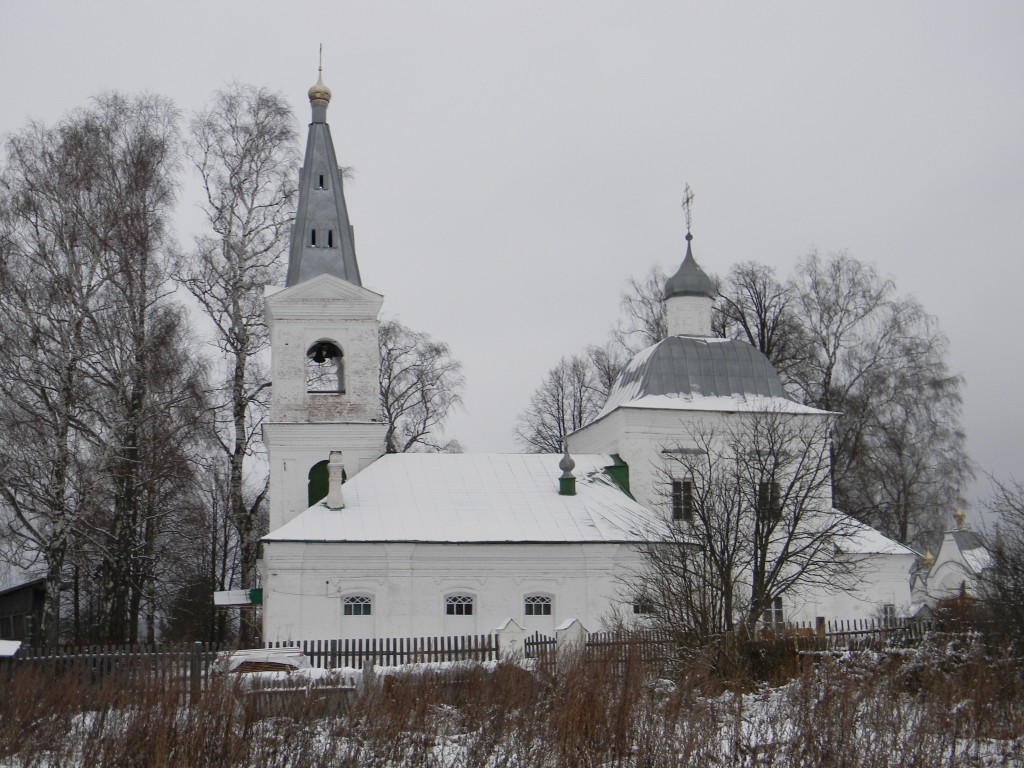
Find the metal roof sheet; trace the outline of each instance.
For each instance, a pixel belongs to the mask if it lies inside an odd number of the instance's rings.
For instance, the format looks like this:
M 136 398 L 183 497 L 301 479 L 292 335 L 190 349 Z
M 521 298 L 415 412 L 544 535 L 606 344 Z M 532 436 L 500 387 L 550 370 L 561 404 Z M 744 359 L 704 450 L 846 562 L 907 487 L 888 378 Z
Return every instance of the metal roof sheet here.
M 422 542 L 636 542 L 650 540 L 653 532 L 663 530 L 663 518 L 627 496 L 602 469 L 616 462 L 608 455 L 575 455 L 576 496 L 558 495 L 560 454 L 386 454 L 343 485 L 345 508 L 336 511 L 319 502 L 264 538 L 269 541 Z

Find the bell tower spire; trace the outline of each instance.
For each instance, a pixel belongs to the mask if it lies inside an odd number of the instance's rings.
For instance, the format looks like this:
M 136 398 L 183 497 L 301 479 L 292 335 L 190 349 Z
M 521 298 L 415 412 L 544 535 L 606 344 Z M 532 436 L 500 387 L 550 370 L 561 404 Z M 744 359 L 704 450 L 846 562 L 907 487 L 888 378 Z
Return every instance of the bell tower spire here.
M 316 84 L 308 90 L 313 115 L 300 180 L 298 204 L 292 239 L 286 288 L 269 290 L 265 300 L 267 324 L 270 332 L 272 389 L 269 415 L 262 425 L 270 472 L 269 521 L 273 531 L 328 494 L 330 477 L 341 483 L 341 463 L 330 458 L 343 451 L 348 478 L 354 476 L 384 453 L 386 431 L 380 404 L 379 314 L 384 297 L 362 286 L 355 254 L 339 169 L 325 115 L 332 93 L 323 83 L 322 69 Z M 341 508 L 340 493 L 326 501 L 333 508 Z
M 290 287 L 321 274 L 333 275 L 361 287 L 361 282 L 354 244 L 354 239 L 344 195 L 342 173 L 339 167 L 326 115 L 332 94 L 322 79 L 322 48 L 317 81 L 308 91 L 312 114 L 308 134 L 303 166 L 300 172 L 298 204 L 291 240 L 286 285 Z

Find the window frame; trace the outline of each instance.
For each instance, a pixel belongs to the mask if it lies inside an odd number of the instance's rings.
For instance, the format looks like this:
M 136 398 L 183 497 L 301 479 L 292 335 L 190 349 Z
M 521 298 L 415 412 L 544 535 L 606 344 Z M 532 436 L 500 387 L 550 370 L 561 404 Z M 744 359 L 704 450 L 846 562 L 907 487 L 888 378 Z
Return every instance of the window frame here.
M 759 517 L 765 519 L 778 520 L 781 516 L 782 507 L 781 498 L 781 487 L 778 481 L 770 479 L 759 481 L 757 492 L 757 509 Z
M 373 616 L 373 595 L 365 593 L 353 593 L 342 597 L 342 616 L 360 617 Z
M 550 594 L 542 593 L 530 593 L 523 596 L 523 615 L 527 617 L 548 616 L 553 616 L 553 598 Z M 537 608 L 543 609 L 538 612 L 531 610 Z
M 762 622 L 766 627 L 775 628 L 780 628 L 784 626 L 785 622 L 784 606 L 782 596 L 774 597 L 769 606 L 765 608 L 762 614 Z
M 677 522 L 693 522 L 693 499 L 694 485 L 692 479 L 686 479 L 672 478 L 671 483 L 671 497 L 672 519 Z
M 444 608 L 444 615 L 449 616 L 474 616 L 476 598 L 473 594 L 462 592 L 454 592 L 445 595 Z

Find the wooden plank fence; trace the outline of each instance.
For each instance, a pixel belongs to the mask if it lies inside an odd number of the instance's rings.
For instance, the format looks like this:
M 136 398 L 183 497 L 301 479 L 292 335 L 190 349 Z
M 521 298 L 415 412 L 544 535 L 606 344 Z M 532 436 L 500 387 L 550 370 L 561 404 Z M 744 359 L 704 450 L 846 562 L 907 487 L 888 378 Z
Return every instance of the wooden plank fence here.
M 496 634 L 480 635 L 398 638 L 378 638 L 292 641 L 268 641 L 263 645 L 269 649 L 288 647 L 300 647 L 314 667 L 326 669 L 345 667 L 360 669 L 367 663 L 383 666 L 398 666 L 403 664 L 462 661 L 493 661 L 499 658 L 498 640 Z
M 16 656 L 0 663 L 12 670 L 32 666 L 60 674 L 79 673 L 92 680 L 188 680 L 192 692 L 207 689 L 220 647 L 213 644 L 196 643 L 167 645 L 118 645 L 46 648 L 21 648 Z M 376 638 L 266 642 L 265 648 L 300 647 L 313 667 L 329 669 L 345 667 L 360 669 L 367 663 L 383 666 L 458 661 L 494 661 L 500 658 L 498 634 L 446 637 Z M 930 623 L 900 619 L 828 622 L 816 624 L 790 624 L 760 628 L 755 636 L 745 640 L 738 637 L 720 637 L 721 642 L 745 642 L 772 648 L 785 644 L 797 653 L 884 647 L 888 644 L 912 645 L 920 641 L 932 628 Z M 584 642 L 585 659 L 607 663 L 623 663 L 630 660 L 658 662 L 677 657 L 680 648 L 688 644 L 685 637 L 668 631 L 643 630 L 623 633 L 589 633 Z M 524 656 L 546 663 L 555 661 L 557 638 L 535 633 L 524 640 Z
M 15 657 L 3 661 L 11 671 L 28 668 L 40 669 L 58 675 L 78 675 L 95 682 L 111 679 L 126 683 L 157 680 L 165 684 L 172 680 L 187 681 L 193 691 L 207 689 L 221 645 L 206 643 L 156 645 L 142 644 L 75 646 L 64 646 L 49 648 L 20 648 Z
M 742 642 L 752 648 L 776 649 L 784 646 L 796 652 L 811 651 L 839 651 L 882 647 L 886 645 L 911 645 L 919 642 L 932 628 L 930 623 L 904 619 L 878 620 L 865 619 L 814 624 L 806 623 L 791 623 L 759 628 L 753 636 L 747 637 L 737 634 L 718 636 L 715 641 L 728 645 Z M 657 662 L 676 658 L 683 647 L 697 647 L 697 641 L 679 633 L 660 630 L 641 630 L 620 632 L 589 633 L 583 647 L 584 658 L 589 661 L 620 664 L 629 661 Z M 553 662 L 557 646 L 557 639 L 536 633 L 524 641 L 525 657 L 546 662 Z

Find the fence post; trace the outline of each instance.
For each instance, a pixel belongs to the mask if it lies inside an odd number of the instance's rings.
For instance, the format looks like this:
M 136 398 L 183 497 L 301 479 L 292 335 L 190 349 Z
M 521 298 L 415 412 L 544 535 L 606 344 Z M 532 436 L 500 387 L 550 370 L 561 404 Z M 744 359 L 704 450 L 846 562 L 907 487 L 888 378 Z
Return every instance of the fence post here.
M 585 648 L 588 632 L 578 620 L 574 618 L 566 621 L 555 629 L 557 655 L 560 660 L 567 654 L 575 653 Z
M 525 657 L 525 641 L 527 634 L 524 628 L 519 625 L 514 619 L 509 618 L 493 631 L 496 643 L 495 658 L 504 661 L 508 660 L 521 659 Z
M 201 690 L 202 678 L 201 680 L 202 668 L 202 643 L 197 641 L 193 645 L 190 660 L 190 703 L 194 705 L 197 703 Z

